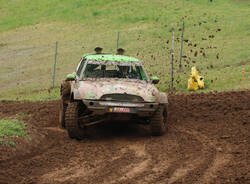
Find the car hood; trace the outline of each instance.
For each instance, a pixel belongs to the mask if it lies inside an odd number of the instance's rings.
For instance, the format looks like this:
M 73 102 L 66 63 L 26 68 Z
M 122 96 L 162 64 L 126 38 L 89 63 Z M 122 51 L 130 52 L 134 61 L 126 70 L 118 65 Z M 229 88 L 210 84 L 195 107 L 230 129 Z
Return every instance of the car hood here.
M 125 94 L 136 95 L 141 97 L 147 102 L 155 102 L 159 96 L 160 94 L 158 90 L 155 86 L 148 82 L 144 81 L 129 79 L 97 79 L 93 80 L 89 80 L 79 81 L 75 87 L 77 88 L 80 98 L 83 99 L 99 100 L 103 95 L 108 94 Z

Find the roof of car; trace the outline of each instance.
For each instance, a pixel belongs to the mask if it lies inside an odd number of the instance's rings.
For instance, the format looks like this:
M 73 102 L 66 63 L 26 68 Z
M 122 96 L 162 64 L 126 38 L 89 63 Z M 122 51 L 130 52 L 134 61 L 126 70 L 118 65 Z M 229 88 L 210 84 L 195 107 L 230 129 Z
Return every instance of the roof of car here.
M 106 54 L 90 54 L 83 57 L 87 59 L 87 60 L 100 61 L 110 61 L 127 62 L 138 62 L 140 61 L 136 58 L 122 55 Z

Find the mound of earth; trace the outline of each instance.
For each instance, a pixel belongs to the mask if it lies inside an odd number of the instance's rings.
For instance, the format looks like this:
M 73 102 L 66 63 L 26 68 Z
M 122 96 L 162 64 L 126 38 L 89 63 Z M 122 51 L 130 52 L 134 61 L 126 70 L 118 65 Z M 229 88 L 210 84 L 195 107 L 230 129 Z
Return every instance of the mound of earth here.
M 109 183 L 170 183 L 198 183 L 250 183 L 250 110 L 250 91 L 183 95 L 169 95 L 168 133 L 161 137 L 151 137 L 149 127 L 130 123 L 122 123 L 118 122 L 95 125 L 88 130 L 90 135 L 86 140 L 78 141 L 68 138 L 67 132 L 58 125 L 58 101 L 44 102 L 0 102 L 0 118 L 12 117 L 19 113 L 23 113 L 28 115 L 23 121 L 29 126 L 28 130 L 32 140 L 29 142 L 20 140 L 16 148 L 0 145 L 0 183 Z

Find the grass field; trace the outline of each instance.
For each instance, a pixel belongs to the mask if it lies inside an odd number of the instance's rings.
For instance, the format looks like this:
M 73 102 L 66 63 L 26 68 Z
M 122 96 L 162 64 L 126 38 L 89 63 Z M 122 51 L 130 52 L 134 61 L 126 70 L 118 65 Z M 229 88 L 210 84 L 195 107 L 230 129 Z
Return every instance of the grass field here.
M 127 55 L 135 56 L 142 60 L 149 74 L 159 76 L 161 81 L 158 87 L 163 91 L 169 90 L 170 71 L 171 30 L 175 31 L 175 61 L 174 65 L 175 71 L 174 76 L 175 80 L 174 87 L 181 93 L 187 92 L 187 82 L 192 66 L 196 66 L 205 78 L 205 88 L 202 92 L 238 90 L 242 88 L 242 68 L 245 72 L 245 88 L 250 89 L 250 8 L 250 0 L 214 0 L 212 3 L 208 0 L 122 0 L 118 1 L 112 0 L 34 0 L 0 0 L 0 99 L 18 99 L 41 100 L 55 99 L 59 97 L 58 86 L 67 73 L 71 73 L 76 67 L 79 60 L 84 53 L 92 52 L 93 48 L 97 46 L 103 47 L 105 52 L 115 52 L 117 32 L 120 31 L 120 47 L 127 49 Z M 51 86 L 55 47 L 55 41 L 59 41 L 56 76 L 56 90 L 48 91 Z M 183 72 L 178 71 L 180 48 L 181 28 L 183 19 L 185 23 L 184 43 Z
M 25 129 L 26 129 L 26 126 L 21 121 L 17 120 L 5 119 L 1 119 L 0 122 L 0 145 L 3 144 L 9 145 L 7 144 L 9 144 L 15 147 L 16 145 L 16 143 L 10 138 L 17 137 L 27 137 L 25 138 L 29 139 L 29 137 Z

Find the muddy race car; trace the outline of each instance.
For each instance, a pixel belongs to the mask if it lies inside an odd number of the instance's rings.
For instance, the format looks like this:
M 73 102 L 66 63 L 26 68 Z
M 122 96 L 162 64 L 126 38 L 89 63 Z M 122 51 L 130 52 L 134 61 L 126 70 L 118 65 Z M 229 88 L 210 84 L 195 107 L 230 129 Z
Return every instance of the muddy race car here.
M 135 58 L 122 55 L 95 53 L 87 55 L 82 58 L 79 63 L 76 70 L 73 74 L 68 74 L 66 78 L 61 85 L 61 97 L 59 121 L 62 127 L 67 129 L 69 137 L 72 138 L 81 139 L 86 136 L 87 127 L 104 121 L 126 121 L 141 122 L 145 124 L 149 124 L 153 135 L 162 135 L 166 132 L 167 109 L 168 100 L 166 94 L 159 92 L 155 86 L 159 81 L 158 77 L 149 78 L 143 67 L 142 62 Z

